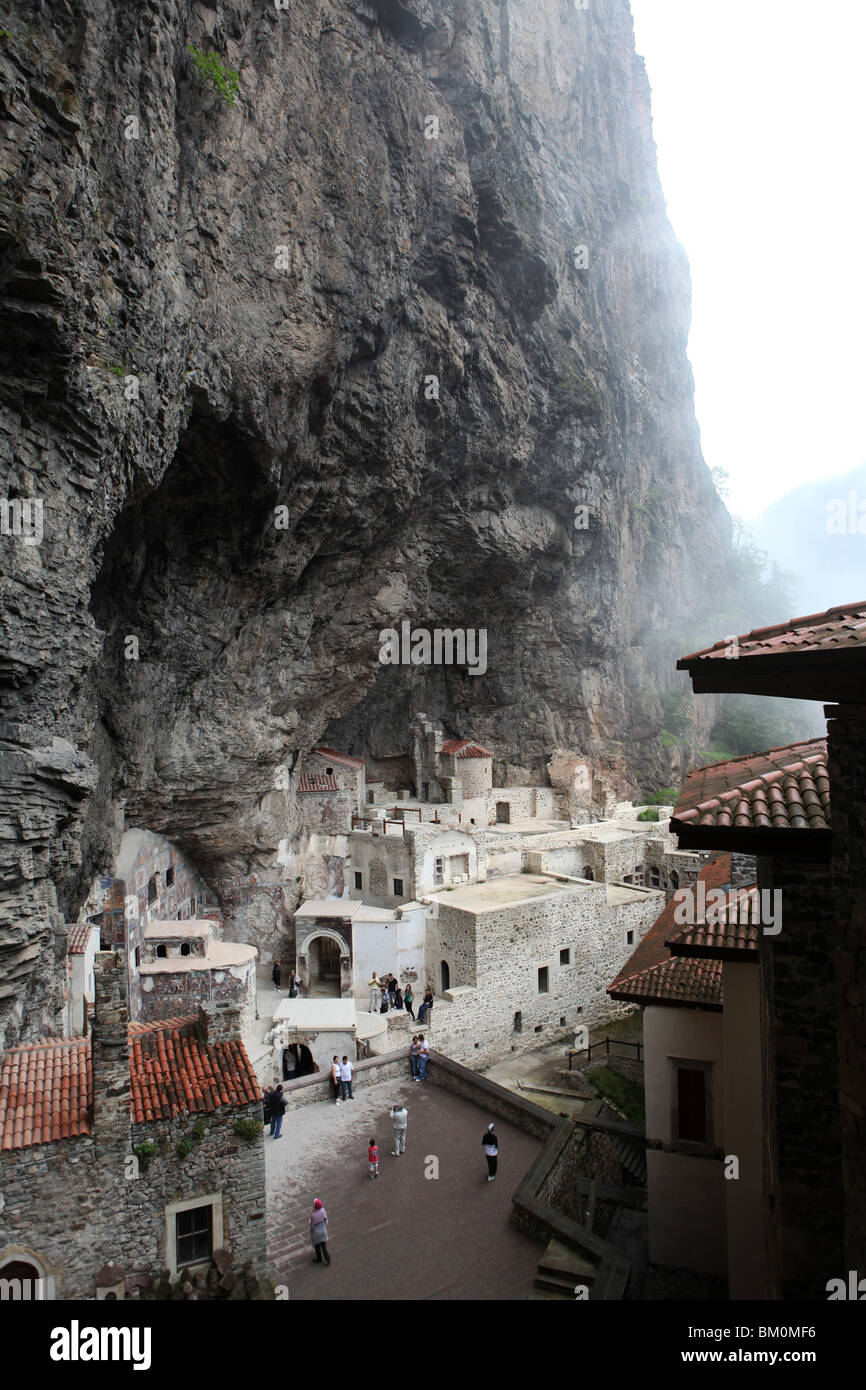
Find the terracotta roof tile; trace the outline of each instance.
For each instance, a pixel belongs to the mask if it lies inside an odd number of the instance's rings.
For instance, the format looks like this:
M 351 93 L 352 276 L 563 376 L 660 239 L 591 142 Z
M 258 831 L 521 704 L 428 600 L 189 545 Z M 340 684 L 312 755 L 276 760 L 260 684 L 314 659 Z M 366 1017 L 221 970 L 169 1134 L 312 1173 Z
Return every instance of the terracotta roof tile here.
M 699 955 L 721 959 L 758 959 L 758 945 L 760 925 L 760 903 L 757 885 L 743 888 L 727 890 L 725 905 L 714 902 L 707 905 L 702 919 L 682 927 L 671 935 L 666 943 L 674 957 L 695 956 Z M 682 894 L 693 890 L 681 890 L 680 902 L 684 901 Z
M 10 1150 L 91 1133 L 92 1085 L 89 1040 L 82 1038 L 46 1039 L 7 1051 L 0 1065 L 0 1150 Z
M 636 947 L 610 989 L 615 989 L 623 978 L 671 960 L 665 941 L 679 930 L 674 916 L 677 905 L 675 896 L 664 907 L 653 925 Z M 731 879 L 731 854 L 718 852 L 710 855 L 702 867 L 697 882 L 705 884 L 705 893 L 727 887 Z
M 813 739 L 700 768 L 690 773 L 670 820 L 674 833 L 678 825 L 723 828 L 734 826 L 770 830 L 828 830 L 830 825 L 830 790 L 826 739 Z
M 364 760 L 341 752 L 328 747 L 321 746 L 312 750 L 315 755 L 327 761 L 332 761 L 353 769 L 359 770 L 365 767 Z
M 832 608 L 823 612 L 790 619 L 784 623 L 756 629 L 737 638 L 738 656 L 768 655 L 779 652 L 825 652 L 866 647 L 866 600 Z M 726 659 L 731 646 L 730 639 L 722 639 L 711 646 L 683 657 L 677 667 L 682 670 L 688 663 L 706 659 Z
M 339 791 L 340 789 L 333 774 L 302 773 L 299 778 L 298 785 L 298 793 Z
M 493 754 L 474 741 L 466 739 L 451 739 L 443 741 L 441 752 L 449 756 L 453 756 L 460 759 L 467 758 L 492 758 Z
M 702 1008 L 717 1012 L 723 1009 L 722 980 L 723 963 L 719 960 L 682 957 L 669 958 L 665 961 L 630 976 L 621 977 L 607 992 L 614 998 L 645 1004 L 672 1004 Z
M 74 924 L 69 931 L 67 950 L 68 954 L 85 954 L 89 943 L 91 933 L 94 929 L 94 925 L 90 923 Z
M 131 1119 L 136 1123 L 169 1119 L 182 1112 L 207 1113 L 224 1106 L 244 1106 L 260 1099 L 260 1089 L 242 1041 L 206 1044 L 200 1036 L 196 1018 L 183 1018 L 129 1025 Z M 90 1038 L 46 1039 L 7 1051 L 0 1066 L 0 1151 L 90 1134 L 93 1096 Z

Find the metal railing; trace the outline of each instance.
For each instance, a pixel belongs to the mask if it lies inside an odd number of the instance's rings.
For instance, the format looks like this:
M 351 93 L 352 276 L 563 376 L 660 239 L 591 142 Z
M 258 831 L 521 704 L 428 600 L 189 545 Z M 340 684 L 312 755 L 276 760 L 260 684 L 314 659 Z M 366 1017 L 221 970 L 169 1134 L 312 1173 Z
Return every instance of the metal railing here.
M 616 1048 L 628 1049 L 624 1052 L 614 1052 L 612 1055 L 633 1059 L 642 1062 L 643 1044 L 609 1037 L 605 1037 L 581 1049 L 568 1049 L 568 1068 L 570 1072 L 573 1068 L 573 1061 L 575 1057 L 590 1062 L 594 1052 L 603 1048 L 605 1057 L 611 1055 L 611 1043 Z

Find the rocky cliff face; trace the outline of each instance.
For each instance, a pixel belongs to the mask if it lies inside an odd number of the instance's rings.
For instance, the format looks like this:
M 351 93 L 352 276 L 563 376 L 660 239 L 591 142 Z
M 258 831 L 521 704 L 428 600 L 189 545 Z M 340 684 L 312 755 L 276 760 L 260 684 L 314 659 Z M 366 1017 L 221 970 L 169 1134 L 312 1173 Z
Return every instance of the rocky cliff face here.
M 635 769 L 669 776 L 659 705 L 683 624 L 726 577 L 728 522 L 700 456 L 687 355 L 688 270 L 665 217 L 651 137 L 648 86 L 624 0 L 577 9 L 563 0 L 294 0 L 290 7 L 178 1 L 42 0 L 2 21 L 0 380 L 6 496 L 42 502 L 42 539 L 3 534 L 3 915 L 0 927 L 0 1023 L 9 1039 L 43 1031 L 57 1015 L 53 929 L 78 910 L 93 871 L 108 868 L 123 823 L 167 834 L 215 884 L 258 869 L 279 879 L 296 823 L 291 791 L 274 790 L 274 767 L 295 764 L 318 738 L 379 759 L 406 752 L 417 708 L 497 750 L 499 780 L 541 779 L 552 749 L 575 749 L 631 790 Z M 487 629 L 488 671 L 380 665 L 377 633 L 400 624 Z M 202 82 L 188 47 L 217 51 L 240 78 L 234 106 Z

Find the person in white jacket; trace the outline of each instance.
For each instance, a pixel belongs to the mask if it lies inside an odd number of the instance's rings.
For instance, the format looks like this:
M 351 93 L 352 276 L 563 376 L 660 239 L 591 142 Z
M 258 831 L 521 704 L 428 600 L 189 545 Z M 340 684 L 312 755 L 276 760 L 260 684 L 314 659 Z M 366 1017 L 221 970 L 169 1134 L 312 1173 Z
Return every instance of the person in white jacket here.
M 408 1113 L 405 1105 L 394 1103 L 390 1108 L 390 1114 L 394 1130 L 395 1149 L 391 1152 L 393 1156 L 399 1156 L 405 1152 L 406 1133 L 408 1122 Z

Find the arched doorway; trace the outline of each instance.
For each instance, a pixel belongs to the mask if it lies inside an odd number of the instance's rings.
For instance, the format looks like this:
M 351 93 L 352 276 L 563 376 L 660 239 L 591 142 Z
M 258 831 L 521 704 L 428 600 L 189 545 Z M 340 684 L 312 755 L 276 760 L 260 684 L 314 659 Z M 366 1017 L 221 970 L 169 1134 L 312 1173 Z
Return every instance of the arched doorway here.
M 450 988 L 450 969 L 448 963 L 443 959 L 440 964 L 441 986 L 441 992 L 443 993 Z
M 340 997 L 341 991 L 340 946 L 331 937 L 317 936 L 309 944 L 309 963 L 310 997 Z
M 0 1287 L 3 1291 L 3 1298 L 15 1300 L 45 1300 L 44 1277 L 36 1266 L 29 1261 L 21 1259 L 13 1259 L 0 1266 Z
M 293 1080 L 299 1077 L 310 1074 L 318 1070 L 308 1047 L 302 1044 L 291 1044 L 283 1049 L 283 1080 Z

